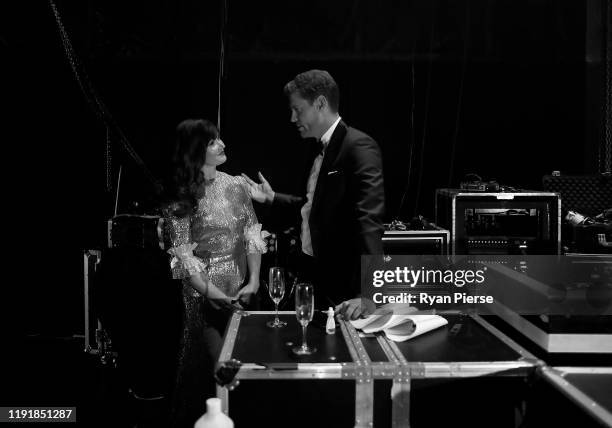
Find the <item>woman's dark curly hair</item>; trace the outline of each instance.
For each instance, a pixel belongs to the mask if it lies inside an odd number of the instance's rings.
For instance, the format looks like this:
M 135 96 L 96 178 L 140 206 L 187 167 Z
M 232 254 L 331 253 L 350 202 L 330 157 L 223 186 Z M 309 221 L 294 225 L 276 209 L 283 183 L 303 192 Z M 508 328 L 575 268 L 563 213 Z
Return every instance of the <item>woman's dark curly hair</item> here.
M 202 184 L 204 180 L 204 176 L 201 170 L 205 162 L 206 152 L 209 142 L 219 137 L 218 130 L 212 122 L 204 119 L 188 119 L 181 122 L 176 129 L 176 144 L 173 159 L 173 175 L 172 179 L 171 192 L 175 208 L 173 214 L 179 217 L 191 215 L 197 207 L 197 200 L 204 196 L 204 188 Z

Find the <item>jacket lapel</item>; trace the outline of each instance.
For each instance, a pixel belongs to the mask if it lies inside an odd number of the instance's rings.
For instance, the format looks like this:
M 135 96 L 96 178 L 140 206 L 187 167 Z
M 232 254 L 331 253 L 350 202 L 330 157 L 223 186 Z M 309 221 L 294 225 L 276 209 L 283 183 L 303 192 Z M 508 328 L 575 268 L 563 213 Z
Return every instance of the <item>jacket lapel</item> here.
M 329 172 L 330 168 L 336 160 L 340 151 L 342 144 L 347 132 L 347 125 L 341 120 L 334 131 L 326 149 L 314 193 L 311 214 L 310 218 L 312 219 L 318 208 L 320 197 L 317 197 L 324 193 L 327 173 Z

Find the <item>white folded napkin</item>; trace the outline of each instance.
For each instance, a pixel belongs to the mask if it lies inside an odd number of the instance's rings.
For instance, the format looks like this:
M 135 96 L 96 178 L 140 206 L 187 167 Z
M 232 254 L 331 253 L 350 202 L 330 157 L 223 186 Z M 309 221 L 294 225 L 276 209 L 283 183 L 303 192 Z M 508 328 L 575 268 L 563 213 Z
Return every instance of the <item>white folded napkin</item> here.
M 383 329 L 384 334 L 391 340 L 398 342 L 402 342 L 413 338 L 448 324 L 448 321 L 443 317 L 436 315 L 411 315 L 407 317 L 411 323 L 405 323 L 392 327 Z
M 418 309 L 405 304 L 397 303 L 383 305 L 367 318 L 350 321 L 353 327 L 366 333 L 373 333 L 381 331 L 391 340 L 400 342 L 413 338 L 449 323 L 445 318 L 437 315 L 418 315 L 414 314 Z

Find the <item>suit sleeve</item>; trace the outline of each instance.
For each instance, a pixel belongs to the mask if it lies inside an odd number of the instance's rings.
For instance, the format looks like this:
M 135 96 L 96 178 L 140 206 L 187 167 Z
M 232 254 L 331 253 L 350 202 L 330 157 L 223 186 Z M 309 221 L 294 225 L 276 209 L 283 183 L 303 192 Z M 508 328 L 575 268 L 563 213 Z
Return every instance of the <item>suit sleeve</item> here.
M 349 177 L 349 190 L 354 201 L 354 208 L 360 236 L 361 248 L 361 254 L 383 254 L 382 241 L 383 226 L 382 221 L 384 213 L 384 188 L 381 151 L 375 141 L 367 137 L 356 140 L 351 146 L 347 154 L 351 173 Z
M 273 207 L 294 208 L 300 208 L 304 205 L 305 201 L 304 197 L 276 192 L 272 204 Z

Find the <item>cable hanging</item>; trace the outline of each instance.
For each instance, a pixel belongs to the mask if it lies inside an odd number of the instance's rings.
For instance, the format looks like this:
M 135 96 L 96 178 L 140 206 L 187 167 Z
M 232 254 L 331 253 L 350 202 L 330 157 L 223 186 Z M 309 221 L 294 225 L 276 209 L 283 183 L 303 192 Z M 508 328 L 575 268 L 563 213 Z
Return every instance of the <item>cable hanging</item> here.
M 412 99 L 411 103 L 410 116 L 411 136 L 408 161 L 409 161 L 407 172 L 407 180 L 397 213 L 397 219 L 401 216 L 402 209 L 404 205 L 405 199 L 410 187 L 411 177 L 412 171 L 413 149 L 416 138 L 415 123 L 414 119 L 416 102 L 416 72 L 415 68 L 416 52 L 416 31 L 414 30 L 416 26 L 413 19 L 412 28 L 413 30 L 412 35 L 413 39 L 412 48 L 411 77 L 411 81 Z
M 77 56 L 74 51 L 72 44 L 63 24 L 57 8 L 53 0 L 49 0 L 49 4 L 53 12 L 59 31 L 66 56 L 79 86 L 86 100 L 92 109 L 98 119 L 102 121 L 107 129 L 107 156 L 110 156 L 110 139 L 111 129 L 119 138 L 119 140 L 126 151 L 139 167 L 150 182 L 155 186 L 156 190 L 161 190 L 161 184 L 149 170 L 143 161 L 129 142 L 120 128 L 116 123 L 108 110 L 97 94 L 88 78 L 84 68 L 80 63 Z M 110 157 L 107 161 L 107 174 L 110 160 Z
M 605 48 L 605 62 L 604 77 L 605 91 L 604 116 L 604 131 L 603 150 L 599 150 L 599 173 L 612 173 L 612 67 L 612 5 L 608 2 L 604 2 L 605 14 L 607 17 L 604 30 L 606 35 L 604 40 Z
M 450 163 L 448 181 L 448 187 L 451 187 L 452 180 L 454 172 L 455 153 L 459 130 L 459 126 L 460 122 L 465 78 L 467 66 L 467 62 L 470 31 L 470 2 L 467 0 L 466 5 L 465 28 L 464 46 L 459 92 L 457 104 L 457 110 L 453 137 L 451 142 Z
M 221 118 L 222 96 L 222 81 L 225 76 L 225 46 L 227 34 L 227 29 L 228 9 L 227 0 L 222 0 L 220 33 L 220 54 L 219 61 L 218 84 L 218 97 L 217 120 L 217 130 L 221 133 Z
M 423 131 L 421 141 L 419 171 L 415 201 L 414 212 L 413 216 L 417 216 L 418 211 L 419 202 L 423 170 L 424 151 L 427 132 L 428 117 L 430 100 L 433 60 L 433 47 L 435 31 L 437 1 L 432 5 L 432 19 L 430 33 L 429 56 L 429 62 L 425 104 L 425 113 L 423 123 Z

